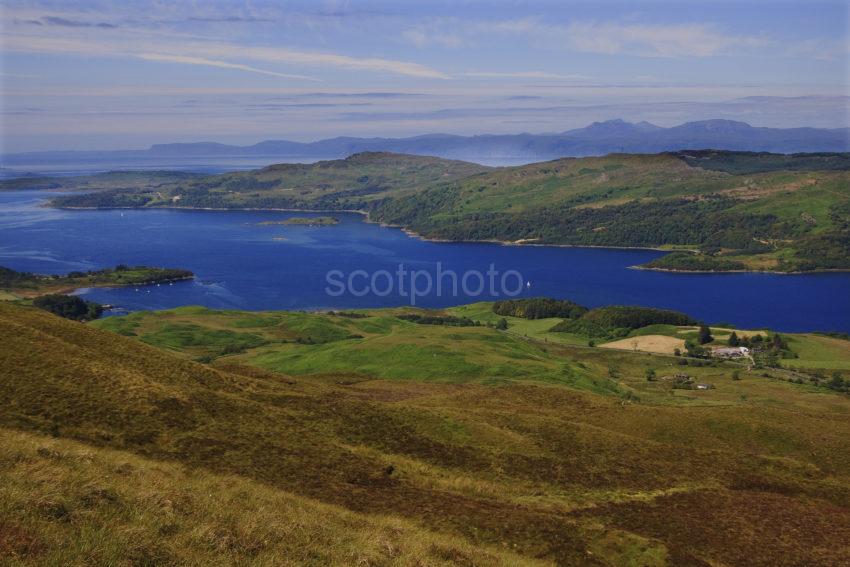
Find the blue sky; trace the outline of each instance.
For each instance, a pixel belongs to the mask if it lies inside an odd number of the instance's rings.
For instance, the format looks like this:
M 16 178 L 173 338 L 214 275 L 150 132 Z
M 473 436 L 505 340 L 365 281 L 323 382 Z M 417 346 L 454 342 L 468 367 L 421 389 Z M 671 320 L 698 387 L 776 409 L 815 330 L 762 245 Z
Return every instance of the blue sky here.
M 688 1 L 669 2 L 371 1 L 286 2 L 252 1 L 1 1 L 2 152 L 54 149 L 140 148 L 159 142 L 211 140 L 244 145 L 265 139 L 311 140 L 339 135 L 400 136 L 440 132 L 463 134 L 561 131 L 605 119 L 647 120 L 665 126 L 706 118 L 730 118 L 761 126 L 848 126 L 848 2 Z

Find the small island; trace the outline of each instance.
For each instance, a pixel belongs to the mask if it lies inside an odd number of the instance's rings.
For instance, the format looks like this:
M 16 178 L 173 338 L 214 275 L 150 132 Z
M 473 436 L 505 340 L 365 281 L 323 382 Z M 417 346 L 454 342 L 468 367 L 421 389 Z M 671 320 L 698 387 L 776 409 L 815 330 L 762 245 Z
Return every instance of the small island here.
M 161 284 L 193 279 L 194 275 L 190 270 L 141 266 L 119 265 L 113 268 L 83 272 L 73 271 L 65 275 L 38 274 L 18 271 L 0 266 L 0 293 L 18 298 L 26 297 L 31 298 L 46 294 L 67 292 L 86 287 L 110 287 Z
M 683 251 L 677 251 L 660 257 L 634 268 L 659 271 L 686 272 L 700 273 L 705 272 L 730 272 L 756 270 L 756 266 L 747 264 L 739 258 L 725 258 L 721 256 L 715 256 L 703 253 L 698 253 Z
M 339 219 L 327 216 L 321 216 L 319 217 L 293 217 L 279 221 L 266 221 L 258 223 L 258 225 L 263 226 L 290 225 L 311 226 L 329 226 L 339 224 Z

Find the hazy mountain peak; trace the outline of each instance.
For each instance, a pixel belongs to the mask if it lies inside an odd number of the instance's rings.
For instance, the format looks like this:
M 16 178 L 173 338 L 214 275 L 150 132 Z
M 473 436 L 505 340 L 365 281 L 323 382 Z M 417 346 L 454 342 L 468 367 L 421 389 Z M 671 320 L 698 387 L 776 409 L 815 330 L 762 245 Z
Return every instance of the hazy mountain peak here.
M 52 152 L 3 156 L 3 165 L 30 164 L 45 160 L 57 163 L 81 160 L 113 162 L 117 159 L 128 160 L 128 168 L 134 160 L 148 160 L 152 157 L 179 158 L 262 157 L 272 161 L 284 158 L 336 159 L 363 152 L 389 152 L 439 157 L 495 164 L 508 160 L 515 163 L 616 153 L 653 153 L 691 149 L 706 149 L 787 153 L 810 152 L 845 152 L 850 150 L 848 129 L 788 128 L 754 127 L 744 122 L 727 119 L 715 119 L 689 122 L 673 127 L 661 127 L 646 121 L 632 123 L 619 118 L 593 123 L 583 128 L 548 134 L 487 134 L 467 136 L 439 133 L 400 138 L 362 138 L 346 136 L 308 142 L 268 140 L 249 146 L 236 146 L 210 142 L 166 144 L 155 144 L 150 150 L 102 152 Z
M 618 118 L 604 121 L 600 121 L 594 122 L 586 127 L 573 130 L 563 133 L 566 135 L 612 136 L 633 135 L 645 132 L 650 132 L 661 128 L 645 121 L 636 124 Z
M 708 120 L 689 122 L 681 125 L 675 128 L 694 131 L 699 130 L 717 133 L 738 133 L 750 131 L 754 129 L 750 124 L 744 122 L 725 119 L 712 119 Z
M 663 128 L 647 121 L 642 121 L 633 125 L 643 131 L 649 131 L 662 130 Z

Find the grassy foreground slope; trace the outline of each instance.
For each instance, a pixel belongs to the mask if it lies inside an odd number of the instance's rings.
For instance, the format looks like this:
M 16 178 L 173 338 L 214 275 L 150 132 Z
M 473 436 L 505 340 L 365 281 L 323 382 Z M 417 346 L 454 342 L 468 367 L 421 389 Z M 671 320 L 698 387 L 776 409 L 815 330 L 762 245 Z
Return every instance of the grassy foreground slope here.
M 508 551 L 474 546 L 462 539 L 429 532 L 404 519 L 360 514 L 293 494 L 238 475 L 214 473 L 168 461 L 154 460 L 126 451 L 103 448 L 56 437 L 0 428 L 0 550 L 4 564 L 38 565 L 55 564 L 207 565 L 249 562 L 258 565 L 428 564 L 433 565 L 451 564 L 514 565 L 534 563 Z
M 16 547 L 33 564 L 46 554 L 89 553 L 87 518 L 115 513 L 116 531 L 100 532 L 100 545 L 126 560 L 139 548 L 119 545 L 125 529 L 146 545 L 157 534 L 150 552 L 198 557 L 224 547 L 232 560 L 270 562 L 286 551 L 287 524 L 252 522 L 251 507 L 273 499 L 349 510 L 353 523 L 333 524 L 299 552 L 333 562 L 350 563 L 347 546 L 326 550 L 326 541 L 355 541 L 374 526 L 401 525 L 404 536 L 373 548 L 373 563 L 411 563 L 424 554 L 424 563 L 475 564 L 538 560 L 563 564 L 838 565 L 850 552 L 850 400 L 846 396 L 753 373 L 733 381 L 734 366 L 686 368 L 699 379 L 717 385 L 706 392 L 672 390 L 668 381 L 646 382 L 643 371 L 652 366 L 662 375 L 681 371 L 674 358 L 525 341 L 521 351 L 511 345 L 520 339 L 486 327 L 447 328 L 408 322 L 385 312 L 371 316 L 220 312 L 191 308 L 138 316 L 116 334 L 18 306 L 0 305 L 0 381 L 0 426 L 10 431 L 6 454 L 25 436 L 25 446 L 1 463 L 0 501 L 14 512 L 3 517 L 16 541 L 38 540 L 42 545 Z M 391 376 L 318 368 L 331 359 L 315 360 L 295 376 L 263 369 L 267 362 L 252 357 L 253 350 L 299 345 L 308 350 L 336 345 L 343 361 L 354 344 L 375 342 L 404 330 L 399 341 L 407 345 Z M 442 365 L 433 349 L 450 349 L 465 340 L 463 356 L 487 369 L 500 366 L 493 352 L 539 369 L 543 377 L 497 371 L 498 377 L 428 376 Z M 219 486 L 221 477 L 231 490 L 223 490 L 222 501 L 237 498 L 248 508 L 208 519 L 213 539 L 191 527 L 195 516 L 216 503 L 201 491 Z M 258 335 L 265 343 L 234 354 L 217 352 L 212 365 L 194 363 L 225 332 Z M 64 465 L 52 454 L 85 450 L 87 444 L 93 461 L 115 463 L 114 476 L 89 484 L 72 455 Z M 178 487 L 164 497 L 119 466 L 126 459 L 133 466 L 175 476 Z M 597 390 L 544 376 L 548 364 L 562 364 L 612 388 Z M 42 467 L 62 482 L 30 507 L 24 497 Z M 145 496 L 167 508 L 154 518 L 134 513 Z M 280 369 L 304 363 L 286 358 L 274 362 Z M 53 479 L 37 490 L 49 492 Z

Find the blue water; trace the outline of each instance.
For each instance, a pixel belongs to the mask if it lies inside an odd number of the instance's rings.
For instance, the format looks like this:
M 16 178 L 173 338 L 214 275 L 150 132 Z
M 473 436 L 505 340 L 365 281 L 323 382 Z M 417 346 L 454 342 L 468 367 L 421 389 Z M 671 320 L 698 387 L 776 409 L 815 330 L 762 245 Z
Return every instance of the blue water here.
M 374 294 L 329 296 L 326 275 L 332 269 L 347 275 L 356 270 L 396 272 L 402 263 L 406 270 L 423 270 L 436 277 L 437 263 L 460 274 L 472 269 L 485 272 L 492 263 L 498 271 L 517 270 L 532 287 L 523 287 L 520 295 L 568 298 L 588 306 L 611 304 L 634 304 L 677 309 L 711 322 L 730 322 L 746 327 L 770 327 L 785 331 L 834 330 L 850 332 L 850 274 L 773 275 L 769 274 L 674 274 L 640 271 L 627 268 L 659 256 L 654 251 L 505 246 L 481 243 L 433 243 L 409 237 L 400 230 L 366 223 L 358 214 L 336 214 L 342 223 L 328 227 L 286 226 L 257 226 L 260 222 L 310 214 L 275 212 L 232 212 L 157 210 L 60 211 L 42 207 L 45 194 L 31 191 L 0 193 L 0 265 L 26 271 L 54 273 L 110 267 L 120 263 L 180 267 L 196 272 L 196 281 L 161 286 L 83 291 L 86 298 L 131 310 L 168 308 L 188 304 L 251 310 L 373 307 L 411 304 L 408 279 L 404 297 L 396 288 L 385 297 Z M 451 294 L 451 280 L 446 278 L 439 297 L 434 286 L 429 295 L 416 298 L 416 305 L 438 307 L 491 299 L 487 282 L 483 295 Z M 360 292 L 366 280 L 358 275 L 354 291 Z M 376 279 L 380 292 L 386 291 L 386 277 Z M 511 293 L 517 287 L 516 276 L 507 280 Z M 420 290 L 425 287 L 423 275 L 418 281 Z M 474 277 L 467 287 L 478 287 Z

